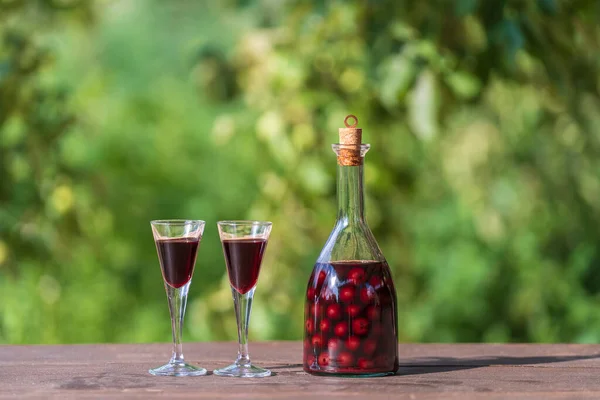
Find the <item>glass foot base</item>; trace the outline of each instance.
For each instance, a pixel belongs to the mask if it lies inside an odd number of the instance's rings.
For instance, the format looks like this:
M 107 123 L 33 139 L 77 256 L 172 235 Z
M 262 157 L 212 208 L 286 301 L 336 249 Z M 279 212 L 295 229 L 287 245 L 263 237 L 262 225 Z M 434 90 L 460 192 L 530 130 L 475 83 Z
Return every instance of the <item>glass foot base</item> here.
M 207 374 L 207 370 L 203 368 L 193 366 L 188 364 L 182 363 L 169 363 L 162 366 L 155 368 L 149 370 L 149 373 L 156 376 L 201 376 Z
M 254 366 L 255 365 L 239 365 L 233 364 L 223 368 L 214 370 L 213 373 L 218 376 L 237 377 L 251 377 L 256 378 L 267 377 L 271 375 L 271 371 L 269 370 Z

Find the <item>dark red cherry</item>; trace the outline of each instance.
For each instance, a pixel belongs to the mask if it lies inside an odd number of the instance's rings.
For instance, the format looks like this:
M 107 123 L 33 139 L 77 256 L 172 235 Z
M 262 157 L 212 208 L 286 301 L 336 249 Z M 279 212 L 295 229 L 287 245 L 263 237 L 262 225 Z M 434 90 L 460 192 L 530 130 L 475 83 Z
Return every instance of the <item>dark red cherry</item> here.
M 308 334 L 312 334 L 314 329 L 314 324 L 312 319 L 308 319 L 307 321 L 306 319 L 305 327 L 306 331 Z
M 327 275 L 328 274 L 324 271 L 320 271 L 317 278 L 317 285 L 318 287 L 322 286 L 326 279 Z
M 314 356 L 308 356 L 306 359 L 306 365 L 311 366 L 314 364 L 315 358 Z
M 322 345 L 322 339 L 321 335 L 314 335 L 311 342 L 313 347 L 318 348 L 320 348 Z
M 371 333 L 370 337 L 376 338 L 381 336 L 383 333 L 383 327 L 381 323 L 378 322 L 380 321 L 373 321 L 371 328 Z
M 303 341 L 304 349 L 306 351 L 310 351 L 311 347 L 311 340 L 309 339 L 307 339 Z
M 311 287 L 307 289 L 307 299 L 312 302 L 313 301 L 315 300 L 315 296 L 316 292 L 315 288 Z
M 360 298 L 363 303 L 368 304 L 372 302 L 376 297 L 376 293 L 374 289 L 370 287 L 363 287 L 360 292 Z
M 307 317 L 311 317 L 319 315 L 318 313 L 319 309 L 320 308 L 318 304 L 308 303 L 306 306 L 306 311 Z
M 361 310 L 361 306 L 360 306 L 356 304 L 351 304 L 346 307 L 347 314 L 351 317 L 356 317 L 360 314 Z
M 376 341 L 372 339 L 367 339 L 369 340 L 365 340 L 363 346 L 363 353 L 366 355 L 370 355 L 374 353 L 377 347 L 377 343 Z
M 341 307 L 339 304 L 335 303 L 334 304 L 330 304 L 327 308 L 326 315 L 327 313 L 327 317 L 333 320 L 336 320 L 341 318 Z
M 346 285 L 341 288 L 339 292 L 339 297 L 341 301 L 347 303 L 351 302 L 354 298 L 356 291 L 355 287 L 351 285 Z
M 365 282 L 366 276 L 364 268 L 356 267 L 351 270 L 348 274 L 348 281 L 349 281 L 355 285 L 359 285 Z
M 348 352 L 341 352 L 336 358 L 335 360 L 340 367 L 347 367 L 352 365 L 353 363 L 353 356 Z
M 369 323 L 367 319 L 363 318 L 356 318 L 352 323 L 352 327 L 354 334 L 362 336 L 367 334 L 369 330 Z
M 367 318 L 371 321 L 377 321 L 380 319 L 381 313 L 380 307 L 374 305 L 367 307 Z
M 343 337 L 347 335 L 348 333 L 348 327 L 347 322 L 343 321 L 336 324 L 334 328 L 334 334 L 340 337 Z
M 320 323 L 319 328 L 320 326 L 320 331 L 323 333 L 328 333 L 331 326 L 330 320 L 326 319 L 323 319 Z
M 328 346 L 327 346 L 330 353 L 335 353 L 340 350 L 342 342 L 338 339 L 336 338 L 332 338 L 328 340 Z
M 330 358 L 328 352 L 324 351 L 319 354 L 317 361 L 320 366 L 328 366 L 329 364 Z
M 373 275 L 369 280 L 369 284 L 376 290 L 383 285 L 383 281 L 381 277 L 377 275 Z
M 361 340 L 358 337 L 354 336 L 350 336 L 346 341 L 346 348 L 351 351 L 355 351 L 359 348 L 361 344 Z
M 358 368 L 363 369 L 369 369 L 373 368 L 374 364 L 373 361 L 365 358 L 359 358 L 357 362 L 357 364 Z

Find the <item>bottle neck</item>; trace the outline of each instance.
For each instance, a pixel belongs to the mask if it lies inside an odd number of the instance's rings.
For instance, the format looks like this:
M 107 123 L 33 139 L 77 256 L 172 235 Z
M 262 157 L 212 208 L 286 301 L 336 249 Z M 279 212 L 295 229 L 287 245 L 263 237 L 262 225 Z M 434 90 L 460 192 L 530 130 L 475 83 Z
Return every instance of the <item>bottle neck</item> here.
M 343 221 L 348 224 L 360 223 L 364 222 L 364 197 L 363 174 L 363 165 L 349 166 L 343 166 L 338 164 L 337 169 L 338 221 Z

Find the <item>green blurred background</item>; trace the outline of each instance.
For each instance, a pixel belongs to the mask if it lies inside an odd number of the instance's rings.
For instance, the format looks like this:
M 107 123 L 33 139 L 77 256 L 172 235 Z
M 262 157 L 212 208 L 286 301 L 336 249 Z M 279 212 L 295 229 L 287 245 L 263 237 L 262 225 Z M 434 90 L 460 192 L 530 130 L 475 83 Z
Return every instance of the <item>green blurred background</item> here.
M 330 148 L 347 113 L 356 114 L 372 149 L 366 157 L 367 219 L 393 271 L 399 300 L 400 341 L 413 342 L 598 342 L 600 338 L 600 41 L 600 3 L 595 0 L 391 0 L 319 1 L 237 0 L 218 1 L 172 0 L 0 0 L 0 343 L 142 342 L 171 340 L 167 304 L 149 224 L 151 218 L 203 218 L 207 224 L 190 293 L 184 337 L 187 341 L 234 340 L 235 318 L 215 223 L 220 219 L 269 219 L 275 223 L 253 306 L 250 340 L 301 339 L 305 284 L 335 219 L 335 156 Z

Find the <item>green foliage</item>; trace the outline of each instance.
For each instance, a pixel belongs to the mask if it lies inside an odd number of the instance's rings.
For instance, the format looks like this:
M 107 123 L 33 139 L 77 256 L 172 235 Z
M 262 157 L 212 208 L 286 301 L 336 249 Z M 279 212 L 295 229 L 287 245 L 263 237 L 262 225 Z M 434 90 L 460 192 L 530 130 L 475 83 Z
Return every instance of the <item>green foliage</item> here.
M 600 147 L 599 123 L 598 5 L 593 0 L 463 0 L 445 1 L 399 0 L 307 2 L 232 2 L 219 7 L 208 1 L 0 1 L 0 342 L 14 343 L 165 341 L 170 338 L 168 312 L 149 225 L 150 219 L 187 217 L 207 220 L 188 306 L 185 340 L 234 339 L 235 319 L 215 224 L 218 219 L 247 218 L 269 219 L 275 223 L 254 303 L 251 339 L 300 339 L 305 284 L 335 219 L 335 157 L 330 148 L 346 113 L 357 114 L 372 149 L 366 157 L 367 218 L 394 273 L 399 302 L 400 337 L 405 341 L 494 341 L 593 342 L 600 339 L 597 292 L 600 286 L 598 239 L 600 180 L 597 152 Z
M 597 293 L 600 283 L 597 277 L 597 192 L 599 184 L 596 150 L 598 146 L 598 60 L 597 3 L 593 1 L 421 1 L 396 1 L 328 2 L 321 7 L 307 7 L 306 2 L 295 2 L 279 12 L 265 8 L 257 13 L 277 16 L 262 28 L 246 33 L 231 60 L 246 107 L 231 114 L 236 118 L 256 116 L 256 131 L 272 158 L 273 181 L 281 183 L 272 202 L 264 205 L 260 215 L 274 219 L 285 247 L 277 257 L 291 271 L 310 262 L 305 256 L 323 242 L 333 213 L 334 194 L 330 183 L 333 177 L 325 152 L 347 112 L 358 114 L 373 150 L 367 156 L 369 222 L 394 271 L 400 303 L 400 335 L 404 341 L 598 341 Z M 294 241 L 306 244 L 293 249 Z

